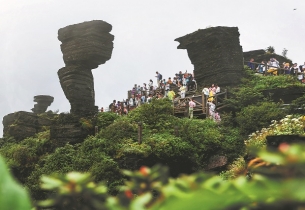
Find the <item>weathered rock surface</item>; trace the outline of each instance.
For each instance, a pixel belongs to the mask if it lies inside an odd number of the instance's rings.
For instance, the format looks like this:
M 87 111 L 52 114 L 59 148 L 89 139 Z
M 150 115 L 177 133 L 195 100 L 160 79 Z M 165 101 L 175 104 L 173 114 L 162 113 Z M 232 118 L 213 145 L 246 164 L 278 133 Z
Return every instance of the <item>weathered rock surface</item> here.
M 7 115 L 3 117 L 3 135 L 6 136 L 10 136 L 14 137 L 17 141 L 20 141 L 28 137 L 30 137 L 41 131 L 47 126 L 51 126 L 54 120 L 54 114 L 50 114 L 38 115 L 37 114 L 23 111 L 19 111 L 19 112 L 12 113 Z
M 57 119 L 53 124 L 51 127 L 50 132 L 50 137 L 51 139 L 55 139 L 57 143 L 57 145 L 62 146 L 66 144 L 66 143 L 70 143 L 73 144 L 82 142 L 89 135 L 94 135 L 94 128 L 86 128 L 82 127 L 82 125 L 78 116 L 71 114 L 60 114 Z
M 34 96 L 34 102 L 36 102 L 38 103 L 33 106 L 35 107 L 31 109 L 34 113 L 41 114 L 39 113 L 44 113 L 54 100 L 54 97 L 46 95 L 36 95 L 38 96 Z
M 218 155 L 216 155 L 212 156 L 209 160 L 209 161 L 207 169 L 210 170 L 214 170 L 224 166 L 227 164 L 227 157 Z
M 93 114 L 98 111 L 95 105 L 95 98 L 94 85 L 93 76 L 91 70 L 85 68 L 81 66 L 68 66 L 62 68 L 58 71 L 58 75 L 60 79 L 60 83 L 63 90 L 71 105 L 71 113 L 79 115 L 89 115 Z
M 111 58 L 113 47 L 114 36 L 109 33 L 112 29 L 111 25 L 101 20 L 92 20 L 94 21 L 85 22 L 69 26 L 59 29 L 58 34 L 58 39 L 62 42 L 61 49 L 66 66 L 62 68 L 58 71 L 61 86 L 65 94 L 71 105 L 71 113 L 83 116 L 92 115 L 97 112 L 97 107 L 95 106 L 94 83 L 91 70 L 98 67 L 98 65 L 103 64 Z
M 216 83 L 220 86 L 234 85 L 239 83 L 242 75 L 241 74 L 243 70 L 243 52 L 239 40 L 239 33 L 237 27 L 211 27 L 213 28 L 201 29 L 192 33 L 176 39 L 180 44 L 177 48 L 180 49 L 187 49 L 188 55 L 194 67 L 194 75 L 198 85 L 211 85 L 212 83 Z
M 258 49 L 260 50 L 255 50 L 251 51 L 243 52 L 244 60 L 245 62 L 250 61 L 251 58 L 255 59 L 254 60 L 254 62 L 260 63 L 262 61 L 266 61 L 266 62 L 270 60 L 270 58 L 276 58 L 279 62 L 281 65 L 284 61 L 285 62 L 292 64 L 292 62 L 291 60 L 284 57 L 280 55 L 274 53 L 270 54 L 271 53 L 266 53 L 266 51 L 262 49 Z
M 61 50 L 63 54 L 63 58 L 66 66 L 75 65 L 80 65 L 86 67 L 91 70 L 98 67 L 98 65 L 103 64 L 111 58 L 113 48 L 113 44 L 114 36 L 109 33 L 112 29 L 111 25 L 101 20 L 92 20 L 94 21 L 85 22 L 68 26 L 63 28 L 59 29 L 58 34 L 58 39 L 62 42 L 61 46 Z

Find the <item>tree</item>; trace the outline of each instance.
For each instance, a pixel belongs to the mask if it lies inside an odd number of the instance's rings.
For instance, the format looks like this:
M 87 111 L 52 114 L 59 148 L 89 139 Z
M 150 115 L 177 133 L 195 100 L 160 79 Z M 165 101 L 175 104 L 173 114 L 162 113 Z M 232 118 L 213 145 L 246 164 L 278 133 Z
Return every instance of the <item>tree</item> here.
M 269 46 L 268 48 L 267 46 L 266 52 L 271 54 L 276 52 L 275 51 L 275 50 L 273 46 Z
M 282 56 L 286 58 L 287 58 L 287 53 L 288 51 L 285 47 L 282 52 Z

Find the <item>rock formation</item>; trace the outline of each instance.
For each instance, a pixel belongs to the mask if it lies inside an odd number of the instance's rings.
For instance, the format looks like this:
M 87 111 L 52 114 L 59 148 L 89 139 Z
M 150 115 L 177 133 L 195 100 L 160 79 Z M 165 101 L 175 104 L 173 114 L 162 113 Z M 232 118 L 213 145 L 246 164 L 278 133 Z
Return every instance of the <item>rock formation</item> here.
M 180 49 L 187 49 L 188 55 L 194 67 L 194 75 L 198 85 L 200 86 L 205 85 L 211 85 L 212 83 L 216 83 L 221 86 L 224 86 L 238 84 L 241 78 L 241 73 L 243 69 L 243 52 L 239 40 L 239 33 L 237 27 L 211 27 L 213 28 L 201 29 L 192 33 L 176 39 L 180 44 L 177 48 Z
M 63 54 L 63 59 L 66 66 L 62 68 L 58 71 L 61 86 L 65 94 L 71 105 L 71 113 L 83 116 L 91 115 L 98 111 L 95 105 L 95 97 L 93 76 L 91 70 L 98 67 L 98 65 L 103 64 L 111 58 L 114 36 L 109 33 L 113 27 L 109 24 L 100 20 L 92 20 L 94 21 L 85 22 L 69 26 L 59 29 L 58 34 L 58 39 L 62 42 L 61 46 L 61 50 Z
M 28 137 L 34 136 L 35 134 L 44 130 L 48 128 L 47 127 L 51 126 L 53 122 L 56 115 L 51 113 L 43 113 L 45 114 L 39 116 L 38 114 L 22 111 L 17 111 L 19 112 L 11 113 L 3 117 L 3 136 L 11 136 L 15 138 L 15 140 L 20 141 Z
M 277 54 L 273 53 L 266 53 L 266 51 L 262 49 L 258 50 L 255 50 L 251 51 L 243 52 L 244 60 L 245 62 L 249 61 L 252 57 L 254 60 L 254 62 L 260 63 L 262 61 L 269 61 L 271 57 L 272 58 L 276 58 L 280 63 L 281 65 L 284 61 L 285 62 L 292 64 L 292 61 L 289 59 Z
M 37 104 L 34 104 L 34 108 L 30 109 L 35 113 L 38 114 L 43 113 L 47 110 L 48 106 L 50 106 L 54 99 L 54 97 L 46 95 L 36 95 L 38 96 L 34 96 L 34 102 L 37 102 Z

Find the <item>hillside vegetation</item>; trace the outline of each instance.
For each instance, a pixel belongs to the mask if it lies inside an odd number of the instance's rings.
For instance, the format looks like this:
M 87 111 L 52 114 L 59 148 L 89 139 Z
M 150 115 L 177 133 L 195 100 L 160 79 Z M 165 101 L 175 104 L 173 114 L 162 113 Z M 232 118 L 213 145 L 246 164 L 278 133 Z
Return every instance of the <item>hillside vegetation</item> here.
M 234 164 L 248 154 L 248 145 L 245 141 L 251 142 L 248 138 L 254 132 L 259 132 L 290 114 L 296 116 L 302 112 L 305 97 L 300 97 L 291 102 L 291 106 L 282 107 L 283 102 L 275 100 L 271 95 L 264 95 L 264 90 L 282 88 L 298 88 L 305 89 L 293 76 L 280 76 L 260 77 L 245 69 L 244 78 L 238 87 L 229 88 L 230 95 L 226 103 L 226 108 L 221 112 L 222 120 L 220 124 L 208 119 L 196 119 L 178 118 L 172 115 L 173 111 L 172 104 L 168 99 L 153 100 L 151 104 L 145 104 L 132 111 L 126 116 L 119 116 L 111 112 L 99 113 L 95 122 L 100 130 L 97 136 L 89 136 L 81 143 L 72 145 L 68 144 L 57 148 L 50 136 L 51 131 L 47 130 L 17 143 L 11 138 L 7 137 L 0 139 L 0 154 L 4 157 L 14 176 L 27 187 L 35 200 L 46 199 L 47 193 L 39 187 L 41 175 L 64 174 L 71 171 L 90 172 L 95 182 L 104 181 L 110 194 L 116 194 L 126 178 L 120 171 L 124 169 L 131 170 L 137 170 L 143 165 L 151 167 L 159 163 L 168 167 L 170 176 L 177 177 L 181 174 L 190 174 L 208 169 L 209 159 L 216 155 L 221 155 L 227 157 L 228 165 Z M 143 127 L 142 143 L 138 144 L 138 128 L 140 122 Z M 229 172 L 223 172 L 225 178 L 236 177 L 238 173 Z M 302 134 L 303 127 L 293 130 L 288 134 Z M 263 148 L 266 143 L 262 139 L 259 148 Z

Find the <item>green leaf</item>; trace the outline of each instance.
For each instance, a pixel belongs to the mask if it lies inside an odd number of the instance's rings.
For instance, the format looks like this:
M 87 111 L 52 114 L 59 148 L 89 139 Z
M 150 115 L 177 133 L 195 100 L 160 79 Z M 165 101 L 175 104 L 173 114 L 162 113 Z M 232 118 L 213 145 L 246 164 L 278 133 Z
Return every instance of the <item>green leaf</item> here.
M 6 166 L 1 156 L 0 157 L 0 184 L 1 188 L 0 193 L 0 205 L 1 210 L 30 210 L 31 208 L 30 200 L 28 195 L 26 191 L 13 179 Z

